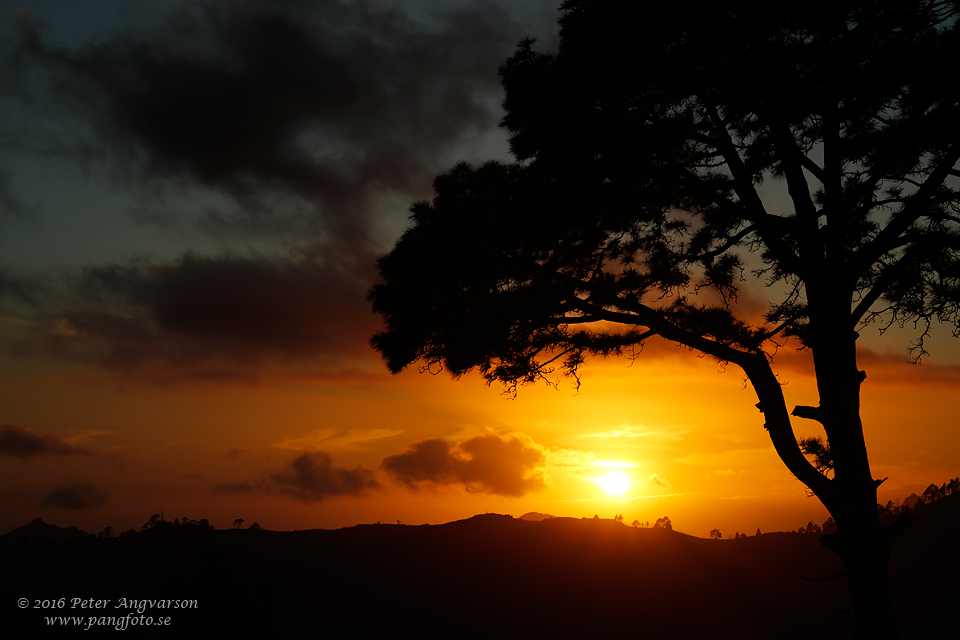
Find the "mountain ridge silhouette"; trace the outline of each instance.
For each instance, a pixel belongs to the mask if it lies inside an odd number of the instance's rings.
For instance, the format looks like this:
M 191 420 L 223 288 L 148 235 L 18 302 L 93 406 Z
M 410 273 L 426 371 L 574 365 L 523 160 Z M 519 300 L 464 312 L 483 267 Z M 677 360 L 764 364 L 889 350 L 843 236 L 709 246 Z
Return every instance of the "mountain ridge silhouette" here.
M 636 528 L 607 519 L 552 518 L 530 521 L 492 513 L 438 525 L 363 524 L 336 530 L 277 531 L 186 526 L 163 523 L 120 540 L 105 541 L 88 534 L 57 537 L 57 527 L 36 521 L 0 536 L 0 564 L 7 579 L 3 590 L 7 607 L 19 597 L 196 598 L 200 609 L 170 612 L 178 632 L 285 637 L 312 631 L 336 632 L 337 637 L 367 637 L 410 629 L 419 637 L 579 637 L 604 633 L 661 634 L 682 638 L 709 634 L 712 638 L 850 638 L 849 601 L 843 581 L 810 582 L 839 572 L 840 560 L 817 543 L 817 535 L 771 533 L 743 538 L 712 540 L 661 529 Z M 913 510 L 919 519 L 894 546 L 891 565 L 895 597 L 905 638 L 937 637 L 959 594 L 953 578 L 959 565 L 954 536 L 960 525 L 960 495 L 951 495 Z M 43 611 L 29 609 L 10 612 L 27 629 L 40 627 Z M 162 637 L 160 630 L 145 628 L 136 633 Z

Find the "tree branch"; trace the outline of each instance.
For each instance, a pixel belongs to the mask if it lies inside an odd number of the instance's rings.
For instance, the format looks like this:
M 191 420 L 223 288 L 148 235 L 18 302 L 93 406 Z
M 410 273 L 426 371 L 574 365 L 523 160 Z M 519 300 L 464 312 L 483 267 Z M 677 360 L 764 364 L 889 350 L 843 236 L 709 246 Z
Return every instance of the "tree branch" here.
M 829 510 L 835 503 L 835 499 L 832 481 L 815 468 L 804 455 L 793 431 L 780 384 L 773 373 L 765 354 L 758 353 L 748 356 L 741 366 L 753 385 L 759 400 L 758 407 L 764 414 L 766 421 L 765 426 L 778 455 L 793 475 L 817 495 Z
M 874 264 L 878 261 L 894 247 L 899 236 L 912 226 L 926 211 L 934 195 L 960 158 L 960 142 L 955 142 L 951 148 L 947 151 L 916 193 L 906 202 L 904 206 L 890 221 L 887 225 L 872 241 L 855 253 L 851 262 L 851 274 L 858 279 Z
M 799 161 L 802 167 L 806 169 L 823 184 L 825 184 L 827 179 L 824 169 L 819 166 L 810 158 L 797 147 L 797 151 L 799 155 Z
M 724 157 L 734 179 L 735 190 L 744 206 L 744 217 L 757 226 L 757 233 L 768 249 L 783 266 L 800 275 L 806 274 L 806 270 L 803 264 L 784 241 L 782 225 L 786 221 L 782 218 L 770 215 L 766 210 L 761 199 L 728 131 L 715 105 L 705 105 L 712 122 L 718 149 Z
M 750 225 L 733 236 L 727 238 L 726 242 L 716 249 L 702 253 L 688 256 L 687 259 L 694 261 L 701 261 L 721 255 L 731 248 L 739 244 L 742 239 L 751 233 L 755 232 L 757 228 L 756 225 Z

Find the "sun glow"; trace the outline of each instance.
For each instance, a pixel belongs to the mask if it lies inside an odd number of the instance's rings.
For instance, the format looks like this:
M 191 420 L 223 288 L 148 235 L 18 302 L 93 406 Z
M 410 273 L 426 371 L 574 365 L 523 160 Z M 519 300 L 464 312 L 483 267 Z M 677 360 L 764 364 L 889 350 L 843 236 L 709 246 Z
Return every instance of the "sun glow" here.
M 605 492 L 610 495 L 620 495 L 626 492 L 630 485 L 629 479 L 623 473 L 609 473 L 600 480 L 600 484 Z

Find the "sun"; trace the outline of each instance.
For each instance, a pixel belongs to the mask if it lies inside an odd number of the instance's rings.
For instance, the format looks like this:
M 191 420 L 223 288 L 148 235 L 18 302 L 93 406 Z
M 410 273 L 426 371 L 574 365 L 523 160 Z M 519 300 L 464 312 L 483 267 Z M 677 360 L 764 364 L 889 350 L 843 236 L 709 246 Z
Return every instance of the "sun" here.
M 600 479 L 600 484 L 605 492 L 610 495 L 620 495 L 626 492 L 630 485 L 629 479 L 623 473 L 610 473 Z

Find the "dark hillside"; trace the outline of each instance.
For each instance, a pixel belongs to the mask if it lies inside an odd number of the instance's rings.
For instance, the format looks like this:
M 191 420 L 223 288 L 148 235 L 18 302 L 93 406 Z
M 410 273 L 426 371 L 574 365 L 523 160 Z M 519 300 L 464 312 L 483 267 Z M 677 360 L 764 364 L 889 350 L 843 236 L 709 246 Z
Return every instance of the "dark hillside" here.
M 894 601 L 898 608 L 898 618 L 904 637 L 921 638 L 959 637 L 960 633 L 956 613 L 960 599 L 960 493 L 953 493 L 928 504 L 919 504 L 911 511 L 918 519 L 894 545 L 891 554 L 890 570 Z
M 74 534 L 64 537 L 53 526 L 33 524 L 35 537 L 12 533 L 0 537 L 6 619 L 18 621 L 22 630 L 43 629 L 47 615 L 124 616 L 130 609 L 115 607 L 123 599 L 197 599 L 197 610 L 145 610 L 145 615 L 170 616 L 169 628 L 127 628 L 126 635 L 168 637 L 183 634 L 216 637 L 297 637 L 303 634 L 366 637 L 407 632 L 419 637 L 593 637 L 611 633 L 681 638 L 851 638 L 846 612 L 849 606 L 843 581 L 811 582 L 799 577 L 823 578 L 840 570 L 840 562 L 810 535 L 779 533 L 729 540 L 706 540 L 663 529 L 637 529 L 613 521 L 559 518 L 528 522 L 497 514 L 434 526 L 362 525 L 345 529 L 301 531 L 226 530 L 161 523 L 152 529 L 109 542 Z M 957 568 L 956 535 L 960 511 L 955 495 L 917 509 L 918 521 L 894 548 L 893 573 L 905 637 L 926 638 L 949 616 L 959 590 L 943 578 Z M 35 599 L 67 598 L 65 610 L 18 609 L 14 603 L 20 596 Z M 111 599 L 109 608 L 99 611 L 70 610 L 70 597 Z M 72 635 L 64 628 L 49 636 Z

